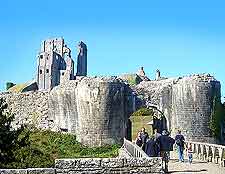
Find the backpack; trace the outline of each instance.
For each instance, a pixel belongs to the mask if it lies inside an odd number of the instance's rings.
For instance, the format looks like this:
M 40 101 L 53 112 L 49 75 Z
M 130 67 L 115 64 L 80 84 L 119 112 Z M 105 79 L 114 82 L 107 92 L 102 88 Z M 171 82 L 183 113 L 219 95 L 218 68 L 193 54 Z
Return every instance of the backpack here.
M 176 145 L 181 146 L 182 146 L 183 142 L 182 144 L 182 141 L 179 139 L 176 140 Z

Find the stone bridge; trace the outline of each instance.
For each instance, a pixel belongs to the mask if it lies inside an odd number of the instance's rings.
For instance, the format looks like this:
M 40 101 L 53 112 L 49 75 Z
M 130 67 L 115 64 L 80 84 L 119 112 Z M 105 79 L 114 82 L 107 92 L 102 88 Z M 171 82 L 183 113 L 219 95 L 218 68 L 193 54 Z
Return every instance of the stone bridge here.
M 178 159 L 176 151 L 171 152 L 170 156 L 170 160 L 168 164 L 168 171 L 167 173 L 190 174 L 196 173 L 205 174 L 225 174 L 225 146 L 214 144 L 203 143 L 197 142 L 188 142 L 190 141 L 186 142 L 187 145 L 191 144 L 193 151 L 193 157 L 194 159 L 192 164 L 189 164 L 187 160 L 184 163 L 178 162 Z M 135 157 L 138 158 L 150 158 L 136 145 L 135 144 L 131 145 L 131 144 L 132 143 L 125 139 L 124 142 L 124 146 L 123 144 L 124 151 L 128 152 L 129 156 Z M 162 163 L 162 168 L 163 172 L 165 169 L 165 165 L 163 161 Z M 184 152 L 186 159 L 187 159 L 187 157 L 185 152 Z

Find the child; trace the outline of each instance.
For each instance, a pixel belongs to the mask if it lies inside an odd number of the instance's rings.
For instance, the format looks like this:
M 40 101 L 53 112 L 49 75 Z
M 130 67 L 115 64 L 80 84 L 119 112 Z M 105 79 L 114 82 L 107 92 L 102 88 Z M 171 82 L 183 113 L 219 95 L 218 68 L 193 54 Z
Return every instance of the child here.
M 187 154 L 189 163 L 191 164 L 193 159 L 193 154 L 192 145 L 190 142 L 187 146 Z

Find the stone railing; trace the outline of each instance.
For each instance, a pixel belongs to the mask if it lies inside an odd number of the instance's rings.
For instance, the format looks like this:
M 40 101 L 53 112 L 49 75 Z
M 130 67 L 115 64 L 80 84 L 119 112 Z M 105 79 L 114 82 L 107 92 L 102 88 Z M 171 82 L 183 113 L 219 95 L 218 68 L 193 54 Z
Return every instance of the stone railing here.
M 137 158 L 148 158 L 148 155 L 138 146 L 125 138 L 124 137 L 124 142 L 123 147 L 129 154 L 131 156 Z
M 187 145 L 191 144 L 194 156 L 195 157 L 199 159 L 199 160 L 203 160 L 208 162 L 212 162 L 218 164 L 222 165 L 220 166 L 225 166 L 225 146 L 214 144 L 203 143 L 199 142 L 195 142 L 187 141 L 186 143 Z

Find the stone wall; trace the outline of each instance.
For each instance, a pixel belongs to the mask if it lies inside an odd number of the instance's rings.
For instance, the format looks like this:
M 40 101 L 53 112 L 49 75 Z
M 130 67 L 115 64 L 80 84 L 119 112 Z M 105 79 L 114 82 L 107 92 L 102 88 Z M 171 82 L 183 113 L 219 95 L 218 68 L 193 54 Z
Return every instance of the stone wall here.
M 76 134 L 78 141 L 86 145 L 91 146 L 100 146 L 106 144 L 122 143 L 124 137 L 126 133 L 127 111 L 125 105 L 128 105 L 125 89 L 125 84 L 117 79 L 115 78 L 89 78 L 85 77 L 80 81 L 71 81 L 66 84 L 66 86 L 59 86 L 53 89 L 50 94 L 49 101 L 49 116 L 55 123 L 58 127 L 58 129 L 65 130 Z
M 1 97 L 5 98 L 10 110 L 15 114 L 15 121 L 13 122 L 13 126 L 16 127 L 22 124 L 26 124 L 40 128 L 44 129 L 49 128 L 51 122 L 49 122 L 48 115 L 48 98 L 49 94 L 46 90 L 42 92 L 38 91 L 39 92 L 35 92 L 15 93 L 0 93 L 0 97 Z
M 69 159 L 59 159 L 55 161 L 55 168 L 40 168 L 18 169 L 0 169 L 0 173 L 3 174 L 74 174 L 72 173 L 81 174 L 100 174 L 98 173 L 106 174 L 110 173 L 119 174 L 128 174 L 126 173 L 133 174 L 148 173 L 157 174 L 164 173 L 162 170 L 162 162 L 161 158 L 149 158 L 148 159 L 142 158 L 91 158 Z
M 16 119 L 14 126 L 19 125 L 23 123 L 28 124 L 35 125 L 40 128 L 49 128 L 56 131 L 64 131 L 76 134 L 78 141 L 89 146 L 99 146 L 105 144 L 121 143 L 123 139 L 129 134 L 130 128 L 128 122 L 129 117 L 135 109 L 144 106 L 146 101 L 158 106 L 158 108 L 166 115 L 168 129 L 172 131 L 173 137 L 177 129 L 181 129 L 188 140 L 195 141 L 211 141 L 209 127 L 209 121 L 212 110 L 212 101 L 215 96 L 220 97 L 220 82 L 216 80 L 211 76 L 207 75 L 194 75 L 189 77 L 164 79 L 152 81 L 144 81 L 137 85 L 132 87 L 132 89 L 121 80 L 115 77 L 105 78 L 107 77 L 98 77 L 94 78 L 86 77 L 82 77 L 76 80 L 71 80 L 54 88 L 50 91 L 43 91 L 19 93 L 1 93 L 0 96 L 6 98 L 10 108 L 15 115 Z M 135 101 L 133 92 L 134 90 L 137 95 Z
M 172 91 L 173 95 L 172 96 L 172 113 L 173 117 L 172 118 L 171 123 L 174 127 L 182 130 L 185 135 L 187 139 L 192 141 L 214 143 L 214 139 L 210 135 L 209 123 L 211 115 L 212 110 L 212 106 L 213 100 L 216 96 L 220 98 L 220 83 L 214 79 L 209 77 L 208 78 L 204 77 L 197 76 L 192 78 L 188 77 L 179 80 L 177 84 L 173 86 Z
M 158 173 L 163 173 L 162 168 L 162 162 L 161 158 L 149 158 L 147 159 L 141 158 L 95 158 L 92 158 L 88 159 L 62 159 L 56 160 L 56 164 L 55 165 L 56 169 L 56 173 L 63 174 L 78 173 L 76 174 L 85 173 L 90 173 L 94 174 L 99 173 L 114 173 L 116 174 L 121 173 L 119 174 L 128 173 L 154 173 L 154 174 Z
M 172 136 L 175 136 L 177 129 L 181 129 L 186 138 L 191 141 L 214 142 L 214 139 L 211 137 L 209 127 L 209 122 L 212 110 L 212 106 L 213 98 L 217 95 L 220 99 L 220 82 L 213 77 L 209 75 L 194 75 L 186 77 L 172 78 L 153 81 L 143 81 L 133 89 L 137 94 L 138 101 L 143 101 L 136 104 L 140 107 L 144 106 L 146 101 L 155 105 L 163 112 L 166 117 L 167 121 L 167 126 L 170 131 L 172 131 Z

